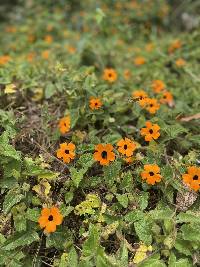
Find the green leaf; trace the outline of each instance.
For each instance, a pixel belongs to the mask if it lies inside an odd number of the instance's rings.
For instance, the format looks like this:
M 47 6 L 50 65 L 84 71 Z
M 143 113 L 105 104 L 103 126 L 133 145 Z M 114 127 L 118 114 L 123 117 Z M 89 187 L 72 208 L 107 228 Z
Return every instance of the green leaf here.
M 71 123 L 71 128 L 73 128 L 76 124 L 76 123 L 79 118 L 79 109 L 77 108 L 73 108 L 75 109 L 70 109 L 70 113 Z
M 3 205 L 3 210 L 5 214 L 7 214 L 13 206 L 21 201 L 24 197 L 24 195 L 20 194 L 20 190 L 15 188 L 9 191 L 5 197 Z
M 55 94 L 56 90 L 55 85 L 51 83 L 47 83 L 45 90 L 45 98 L 48 99 L 50 98 Z
M 128 250 L 126 244 L 125 246 L 125 242 L 124 241 L 121 245 L 120 250 L 120 257 L 119 255 L 121 266 L 128 266 Z
M 51 235 L 47 236 L 46 241 L 46 247 L 49 248 L 53 247 L 59 250 L 63 250 L 67 248 L 72 245 L 72 235 L 69 229 L 65 227 L 64 231 L 62 228 L 61 230 L 57 229 L 56 232 L 52 233 Z
M 9 143 L 8 133 L 5 131 L 0 137 L 0 156 L 3 156 L 11 158 L 16 160 L 19 161 L 21 160 L 21 153 L 15 150 L 15 148 L 11 145 Z
M 127 208 L 128 204 L 128 198 L 126 194 L 120 195 L 121 194 L 116 194 L 116 197 L 120 204 L 125 208 Z
M 13 216 L 15 228 L 17 232 L 21 232 L 26 231 L 26 227 L 27 227 L 26 223 L 26 219 L 24 218 L 24 214 L 19 214 L 18 212 L 18 214 Z
M 142 210 L 146 209 L 148 205 L 149 193 L 147 192 L 141 192 L 141 193 L 138 200 L 139 200 L 139 205 L 141 210 Z
M 69 169 L 71 176 L 71 178 L 75 186 L 78 188 L 79 184 L 83 178 L 84 175 L 87 170 L 83 169 L 77 170 L 76 168 L 72 167 Z
M 149 216 L 154 220 L 163 220 L 172 218 L 174 215 L 174 211 L 173 211 L 168 208 L 161 210 L 158 209 L 152 210 L 149 212 Z
M 193 241 L 199 242 L 200 238 L 200 225 L 198 224 L 185 224 L 181 226 L 182 235 L 184 240 Z
M 26 214 L 26 218 L 31 221 L 38 222 L 38 219 L 40 215 L 40 210 L 37 208 L 31 208 L 33 209 L 29 208 L 28 207 Z
M 121 189 L 128 191 L 126 192 L 130 192 L 132 188 L 132 182 L 133 180 L 132 175 L 130 171 L 127 172 L 122 174 L 122 180 L 120 184 L 120 188 L 123 188 Z
M 49 170 L 41 170 L 39 175 L 38 173 L 38 179 L 43 179 L 52 180 L 56 179 L 59 175 L 60 173 L 57 172 L 53 172 Z
M 91 224 L 90 224 L 89 228 L 89 232 L 88 239 L 84 242 L 83 246 L 82 251 L 83 256 L 87 257 L 90 256 L 94 256 L 99 246 L 100 235 L 98 230 L 96 226 Z
M 74 195 L 73 192 L 69 191 L 70 192 L 66 192 L 65 195 L 65 202 L 66 204 L 70 203 L 73 198 Z
M 181 253 L 186 255 L 187 256 L 193 255 L 192 254 L 192 247 L 190 243 L 190 242 L 187 241 L 182 239 L 181 233 L 180 235 L 179 233 L 176 239 L 174 247 Z
M 132 211 L 126 214 L 124 218 L 126 220 L 124 221 L 131 222 L 135 222 L 139 220 L 142 220 L 143 219 L 145 215 L 142 211 L 138 210 L 133 210 L 135 211 Z
M 200 214 L 199 212 L 187 211 L 188 212 L 183 213 L 185 212 L 180 212 L 177 217 L 177 223 L 199 223 L 200 221 Z
M 67 267 L 68 258 L 68 254 L 67 253 L 63 253 L 61 256 L 60 262 L 58 267 Z
M 121 167 L 121 163 L 118 161 L 116 161 L 114 162 L 108 166 L 105 166 L 104 169 L 104 178 L 106 183 L 110 186 L 112 186 L 117 178 L 118 178 Z
M 13 237 L 8 238 L 6 242 L 4 244 L 2 248 L 5 250 L 13 250 L 19 247 L 23 246 L 27 246 L 34 242 L 39 240 L 39 236 L 38 236 L 37 232 L 33 231 L 28 231 L 20 233 L 17 233 L 12 236 Z
M 81 155 L 78 161 L 76 162 L 79 164 L 85 169 L 87 169 L 91 167 L 95 161 L 94 160 L 93 154 L 88 153 L 84 153 L 86 154 Z
M 142 262 L 143 263 L 138 264 L 138 267 L 166 267 L 166 265 L 163 260 L 160 260 L 160 255 L 158 254 L 156 254 L 154 255 L 150 257 L 149 257 Z
M 22 267 L 22 265 L 21 261 L 25 256 L 25 255 L 22 251 L 16 252 L 18 251 L 7 251 L 4 250 L 0 251 L 0 266 L 13 267 Z
M 76 251 L 74 247 L 73 246 L 70 250 L 69 254 L 68 255 L 67 263 L 66 267 L 72 267 L 70 266 L 77 267 L 78 265 L 78 256 Z
M 150 245 L 152 242 L 152 238 L 151 227 L 149 223 L 144 219 L 136 222 L 134 222 L 134 226 L 136 233 L 139 238 L 140 241 L 144 242 L 145 245 Z
M 175 125 L 171 125 L 163 128 L 161 129 L 166 132 L 169 138 L 169 139 L 173 139 L 177 137 L 179 134 L 188 132 L 188 130 L 180 125 L 181 124 L 173 124 Z

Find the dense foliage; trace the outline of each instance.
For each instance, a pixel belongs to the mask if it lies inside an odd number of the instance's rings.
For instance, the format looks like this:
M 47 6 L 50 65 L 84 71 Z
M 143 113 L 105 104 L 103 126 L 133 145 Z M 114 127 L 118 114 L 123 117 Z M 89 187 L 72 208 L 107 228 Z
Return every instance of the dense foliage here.
M 198 23 L 199 19 L 195 14 L 199 6 L 199 0 L 187 5 L 182 4 L 173 6 L 165 0 L 100 1 L 80 1 L 35 1 L 15 1 L 16 7 L 6 5 L 2 10 L 7 11 L 0 16 L 3 20 L 0 25 L 0 224 L 0 266 L 13 267 L 45 266 L 66 267 L 165 267 L 187 267 L 200 265 L 200 201 L 199 197 L 200 181 L 200 119 L 199 34 Z M 188 9 L 193 15 L 186 14 L 189 19 L 177 24 L 177 28 L 172 29 L 175 15 Z M 180 32 L 181 27 L 187 30 Z

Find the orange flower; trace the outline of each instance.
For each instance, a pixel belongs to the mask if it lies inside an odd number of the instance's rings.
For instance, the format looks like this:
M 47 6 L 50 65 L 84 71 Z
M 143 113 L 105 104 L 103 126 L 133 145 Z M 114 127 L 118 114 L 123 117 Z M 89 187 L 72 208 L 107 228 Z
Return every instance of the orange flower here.
M 176 50 L 182 47 L 182 44 L 180 40 L 176 40 L 169 46 L 168 51 L 170 53 L 172 53 Z
M 92 110 L 97 109 L 99 109 L 102 105 L 102 103 L 100 99 L 98 98 L 93 98 L 93 96 L 90 100 L 90 105 L 89 105 Z
M 7 26 L 5 29 L 6 32 L 11 33 L 15 33 L 17 30 L 18 29 L 14 26 Z
M 128 157 L 132 156 L 133 155 L 133 151 L 137 148 L 136 147 L 135 143 L 130 140 L 131 139 L 126 138 L 125 139 L 121 139 L 117 144 L 118 148 L 118 151 L 122 154 Z
M 48 59 L 49 57 L 49 52 L 50 54 L 49 50 L 44 50 L 46 51 L 43 51 L 41 55 L 43 59 Z
M 146 127 L 141 129 L 140 132 L 142 136 L 145 136 L 145 141 L 149 141 L 147 142 L 154 140 L 159 139 L 157 138 L 161 135 L 160 134 L 159 132 L 160 128 L 157 124 L 153 124 L 149 121 L 146 122 Z
M 145 58 L 141 56 L 139 56 L 134 59 L 134 64 L 137 66 L 145 64 L 146 62 Z
M 153 185 L 157 182 L 160 182 L 162 177 L 160 174 L 160 167 L 159 169 L 158 165 L 148 164 L 149 165 L 144 165 L 144 170 L 141 174 L 142 179 L 145 180 L 146 180 L 147 183 Z
M 182 67 L 186 65 L 186 61 L 184 59 L 180 58 L 176 60 L 175 63 L 177 67 Z
M 149 43 L 145 46 L 145 50 L 148 52 L 151 52 L 154 48 L 154 44 L 153 43 Z
M 28 41 L 31 43 L 33 43 L 35 41 L 36 37 L 32 34 L 31 33 L 28 37 Z
M 185 183 L 192 189 L 196 191 L 198 191 L 200 188 L 200 168 L 193 166 L 189 167 L 188 166 L 187 173 L 183 174 L 182 177 L 182 178 L 184 182 Z
M 132 94 L 133 99 L 138 100 L 141 107 L 144 107 L 146 103 L 145 99 L 148 97 L 147 93 L 143 90 L 136 90 L 138 91 L 134 91 Z
M 107 68 L 105 69 L 104 70 L 103 79 L 111 83 L 115 82 L 117 79 L 117 75 L 116 71 L 112 68 Z
M 47 28 L 46 28 L 48 32 L 52 31 L 53 29 L 53 25 L 49 25 L 51 24 L 47 25 Z
M 113 151 L 113 146 L 111 144 L 107 144 L 103 145 L 104 144 L 99 144 L 95 146 L 96 153 L 95 151 L 94 156 L 94 158 L 95 160 L 100 162 L 101 165 L 109 165 L 110 161 L 114 161 L 115 159 L 115 155 Z
M 70 116 L 66 116 L 66 117 L 60 119 L 59 124 L 59 128 L 61 133 L 64 134 L 68 132 L 70 128 Z
M 0 56 L 0 65 L 4 65 L 9 61 L 11 60 L 10 56 L 6 55 L 2 55 L 4 56 Z
M 68 46 L 67 49 L 70 54 L 74 54 L 76 52 L 76 48 L 72 46 Z
M 159 80 L 155 80 L 151 83 L 153 84 L 151 85 L 154 92 L 156 93 L 160 93 L 161 91 L 165 89 L 165 85 L 163 81 Z
M 30 63 L 33 62 L 33 61 L 35 57 L 35 53 L 34 52 L 30 52 L 27 56 L 27 59 Z
M 56 226 L 61 224 L 63 220 L 63 217 L 58 208 L 53 206 L 54 207 L 48 208 L 43 208 L 41 212 L 41 214 L 38 220 L 38 222 L 41 228 L 45 228 L 45 232 L 47 233 L 51 233 L 56 231 Z
M 124 77 L 127 81 L 128 80 L 131 78 L 131 74 L 130 70 L 126 69 L 125 71 L 124 69 Z
M 75 158 L 75 154 L 74 149 L 75 151 L 75 146 L 74 144 L 70 142 L 71 143 L 64 143 L 60 144 L 60 147 L 57 151 L 57 156 L 60 160 L 62 157 L 63 161 L 63 162 L 68 163 Z
M 166 91 L 164 92 L 163 92 L 161 100 L 160 98 L 160 103 L 165 104 L 167 104 L 171 105 L 173 102 L 173 95 L 170 93 L 172 92 Z
M 53 37 L 51 35 L 47 35 L 44 37 L 44 41 L 48 43 L 49 44 L 51 44 L 53 40 Z
M 159 111 L 160 105 L 157 100 L 158 99 L 150 98 L 146 98 L 144 99 L 145 101 L 145 109 L 148 111 L 150 112 L 148 113 L 155 114 L 158 109 Z

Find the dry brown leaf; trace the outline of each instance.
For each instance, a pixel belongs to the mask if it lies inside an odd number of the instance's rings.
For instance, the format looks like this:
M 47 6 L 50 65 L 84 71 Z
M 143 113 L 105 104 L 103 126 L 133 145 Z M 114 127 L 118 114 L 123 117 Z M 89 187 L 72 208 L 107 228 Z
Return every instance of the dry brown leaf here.
M 198 114 L 195 114 L 191 116 L 183 117 L 178 120 L 186 122 L 196 119 L 200 119 L 200 113 L 196 113 Z

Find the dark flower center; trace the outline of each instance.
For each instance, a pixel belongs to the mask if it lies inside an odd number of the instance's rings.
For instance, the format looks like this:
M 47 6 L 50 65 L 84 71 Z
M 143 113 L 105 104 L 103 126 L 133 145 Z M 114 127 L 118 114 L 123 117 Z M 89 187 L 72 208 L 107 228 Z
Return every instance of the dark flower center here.
M 153 107 L 153 104 L 150 104 L 150 107 Z
M 107 75 L 110 77 L 112 77 L 112 74 L 110 73 Z
M 193 178 L 193 180 L 198 180 L 198 175 L 195 175 Z
M 48 218 L 49 221 L 53 221 L 53 216 L 51 214 Z
M 152 134 L 153 132 L 152 128 L 151 130 L 150 128 L 149 133 Z
M 124 148 L 125 149 L 127 149 L 127 145 L 125 143 Z
M 105 151 L 104 150 L 101 154 L 102 158 L 105 159 L 107 158 L 107 152 Z
M 149 172 L 149 175 L 152 176 L 154 175 L 154 172 Z
M 99 105 L 97 104 L 99 103 L 95 102 L 95 106 Z
M 65 150 L 65 153 L 68 154 L 69 154 L 69 150 Z

